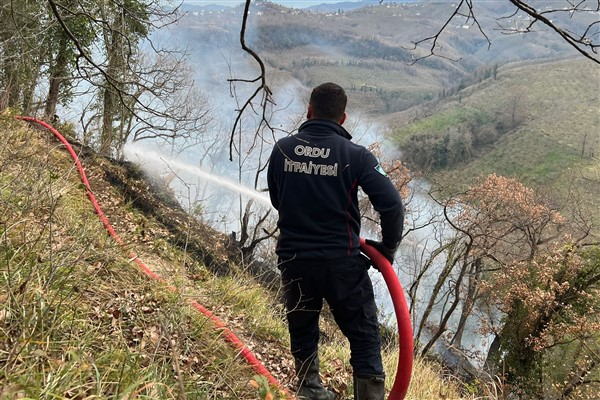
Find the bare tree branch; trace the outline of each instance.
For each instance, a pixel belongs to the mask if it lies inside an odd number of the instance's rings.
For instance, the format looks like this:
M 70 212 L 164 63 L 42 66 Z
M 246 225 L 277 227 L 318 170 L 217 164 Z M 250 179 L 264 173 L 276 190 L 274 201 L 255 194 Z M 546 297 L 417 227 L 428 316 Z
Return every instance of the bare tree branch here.
M 438 32 L 431 36 L 424 38 L 413 43 L 413 51 L 420 45 L 426 43 L 431 43 L 429 49 L 429 53 L 424 56 L 415 58 L 412 64 L 413 64 L 420 60 L 436 55 L 443 58 L 449 58 L 435 53 L 437 45 L 438 39 L 446 29 L 452 20 L 456 17 L 465 17 L 465 25 L 471 22 L 477 25 L 479 31 L 485 38 L 488 44 L 488 49 L 491 44 L 491 42 L 489 38 L 483 30 L 474 14 L 472 0 L 460 0 L 460 2 L 456 7 L 452 14 L 438 31 Z M 467 9 L 466 13 L 462 11 L 464 5 Z M 456 59 L 454 61 L 458 61 L 461 59 Z
M 600 21 L 596 19 L 588 24 L 584 23 L 581 33 L 576 33 L 565 26 L 558 20 L 551 19 L 550 16 L 568 16 L 569 20 L 574 20 L 575 16 L 584 16 L 588 13 L 598 13 L 600 9 L 600 1 L 596 2 L 595 8 L 589 8 L 590 1 L 584 0 L 574 3 L 570 0 L 564 0 L 566 7 L 552 6 L 544 10 L 536 8 L 530 4 L 531 0 L 506 0 L 517 8 L 511 15 L 497 18 L 500 20 L 509 20 L 521 11 L 528 15 L 531 19 L 526 27 L 514 28 L 500 28 L 507 33 L 525 33 L 532 32 L 535 25 L 540 23 L 548 27 L 558 34 L 562 40 L 574 48 L 585 57 L 595 62 L 600 63 L 598 50 L 600 46 Z M 438 53 L 438 41 L 448 28 L 451 21 L 458 17 L 465 17 L 465 24 L 473 24 L 477 26 L 479 33 L 486 39 L 489 48 L 491 41 L 481 25 L 473 8 L 473 0 L 460 0 L 455 9 L 436 33 L 413 43 L 412 51 L 422 45 L 429 44 L 428 54 L 416 58 L 413 63 L 435 55 L 442 58 L 450 59 Z
M 240 33 L 240 42 L 242 49 L 253 57 L 260 67 L 260 75 L 254 79 L 249 80 L 245 79 L 229 79 L 230 84 L 237 82 L 253 83 L 260 82 L 260 84 L 255 90 L 251 96 L 250 95 L 239 110 L 230 134 L 230 161 L 233 161 L 233 152 L 235 133 L 241 122 L 242 115 L 249 108 L 253 108 L 253 102 L 262 92 L 262 97 L 260 104 L 262 112 L 261 119 L 257 132 L 260 131 L 261 124 L 270 125 L 266 116 L 267 103 L 273 103 L 272 97 L 272 93 L 266 82 L 266 73 L 265 66 L 262 60 L 256 53 L 256 52 L 246 45 L 245 36 L 251 0 L 246 0 L 245 5 Z
M 525 31 L 529 32 L 534 24 L 539 21 L 553 30 L 558 33 L 560 37 L 585 57 L 597 63 L 600 63 L 600 58 L 598 58 L 598 49 L 600 46 L 598 43 L 598 27 L 600 27 L 600 21 L 596 21 L 589 25 L 580 37 L 567 30 L 562 28 L 544 15 L 546 14 L 559 12 L 556 9 L 540 12 L 523 0 L 508 0 L 520 10 L 532 17 L 532 20 Z M 559 11 L 566 12 L 572 15 L 576 12 L 585 12 L 579 7 L 586 2 L 582 1 L 571 7 Z M 596 11 L 600 10 L 600 0 L 597 6 Z M 587 35 L 596 36 L 595 43 L 593 38 Z M 591 31 L 595 28 L 596 32 Z

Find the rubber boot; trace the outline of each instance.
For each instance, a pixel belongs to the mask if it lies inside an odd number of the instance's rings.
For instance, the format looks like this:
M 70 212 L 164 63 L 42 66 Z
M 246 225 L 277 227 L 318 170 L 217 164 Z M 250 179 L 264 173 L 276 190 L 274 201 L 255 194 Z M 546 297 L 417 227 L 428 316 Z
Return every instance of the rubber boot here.
M 368 376 L 360 377 L 354 376 L 354 400 L 384 400 L 385 392 L 385 376 Z
M 300 382 L 297 397 L 303 400 L 334 400 L 338 397 L 336 394 L 326 389 L 322 386 L 319 374 L 319 360 L 317 356 L 311 360 L 304 361 L 296 359 L 295 362 L 296 372 Z

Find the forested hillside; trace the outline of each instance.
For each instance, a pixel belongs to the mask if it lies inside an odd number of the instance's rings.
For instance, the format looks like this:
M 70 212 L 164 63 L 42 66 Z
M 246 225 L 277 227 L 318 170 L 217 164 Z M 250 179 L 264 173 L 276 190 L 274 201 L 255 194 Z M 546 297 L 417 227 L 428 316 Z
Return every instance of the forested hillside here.
M 523 34 L 517 30 L 531 21 L 530 16 L 510 15 L 514 10 L 509 3 L 485 2 L 478 4 L 475 9 L 483 34 L 473 19 L 459 18 L 453 20 L 435 41 L 436 57 L 429 57 L 431 41 L 415 44 L 436 34 L 444 22 L 456 10 L 456 4 L 429 2 L 389 3 L 367 6 L 354 11 L 321 13 L 286 8 L 269 2 L 259 2 L 252 10 L 254 17 L 250 19 L 245 41 L 257 52 L 267 65 L 296 79 L 309 87 L 325 80 L 336 80 L 352 93 L 351 99 L 356 107 L 369 113 L 382 114 L 399 111 L 424 101 L 437 98 L 442 92 L 456 89 L 499 65 L 520 60 L 543 60 L 578 56 L 564 41 L 552 39 L 546 29 Z M 209 60 L 215 52 L 209 48 L 237 42 L 239 33 L 235 21 L 239 21 L 243 10 L 241 6 L 236 8 L 225 8 L 218 12 L 191 12 L 181 23 L 191 46 L 200 46 Z M 594 22 L 596 14 L 591 11 L 582 13 L 575 23 L 579 30 Z M 568 17 L 554 12 L 555 22 L 564 21 Z M 504 30 L 498 28 L 501 23 L 509 26 Z
M 586 61 L 565 61 L 535 64 L 517 63 L 506 65 L 476 79 L 456 92 L 450 92 L 440 99 L 401 113 L 388 115 L 385 120 L 392 128 L 392 135 L 404 153 L 404 160 L 415 169 L 423 172 L 431 179 L 439 180 L 448 190 L 462 191 L 483 175 L 495 173 L 514 178 L 545 193 L 566 213 L 584 213 L 597 226 L 600 209 L 596 199 L 600 194 L 600 133 L 599 91 L 597 85 L 600 79 L 598 67 Z

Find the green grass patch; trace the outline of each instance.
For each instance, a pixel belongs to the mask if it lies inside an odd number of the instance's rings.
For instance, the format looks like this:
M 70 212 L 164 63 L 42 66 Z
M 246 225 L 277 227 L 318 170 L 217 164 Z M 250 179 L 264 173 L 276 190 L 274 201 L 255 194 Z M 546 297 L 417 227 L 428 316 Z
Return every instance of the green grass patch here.
M 491 120 L 487 113 L 473 107 L 465 106 L 458 107 L 449 109 L 432 115 L 417 121 L 407 126 L 393 130 L 392 136 L 394 139 L 401 142 L 413 136 L 424 134 L 428 134 L 440 136 L 450 129 L 467 123 L 481 125 L 489 123 Z
M 253 372 L 236 358 L 236 353 L 222 338 L 211 322 L 193 310 L 178 296 L 159 283 L 148 280 L 129 259 L 125 251 L 109 237 L 89 205 L 75 175 L 70 174 L 72 163 L 60 153 L 40 146 L 39 154 L 48 155 L 51 163 L 41 162 L 34 152 L 20 153 L 20 163 L 4 168 L 0 201 L 0 298 L 0 364 L 1 398 L 151 398 L 158 399 L 181 398 L 253 398 L 252 391 L 246 384 Z M 31 142 L 37 132 L 17 130 L 11 132 L 10 143 Z

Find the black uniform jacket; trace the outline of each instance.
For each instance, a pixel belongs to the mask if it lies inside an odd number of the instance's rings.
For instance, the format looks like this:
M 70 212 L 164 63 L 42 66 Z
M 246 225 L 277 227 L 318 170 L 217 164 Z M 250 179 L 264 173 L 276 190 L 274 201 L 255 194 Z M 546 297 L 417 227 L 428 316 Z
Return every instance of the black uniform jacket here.
M 297 134 L 279 140 L 272 151 L 267 175 L 269 191 L 272 204 L 279 212 L 278 226 L 280 231 L 276 253 L 281 259 L 318 260 L 331 260 L 359 254 L 360 217 L 357 194 L 359 186 L 367 195 L 380 216 L 383 242 L 389 247 L 395 247 L 401 240 L 403 227 L 404 211 L 400 194 L 382 170 L 375 156 L 364 147 L 351 142 L 351 136 L 342 126 L 332 121 L 320 119 L 310 119 L 301 125 Z

